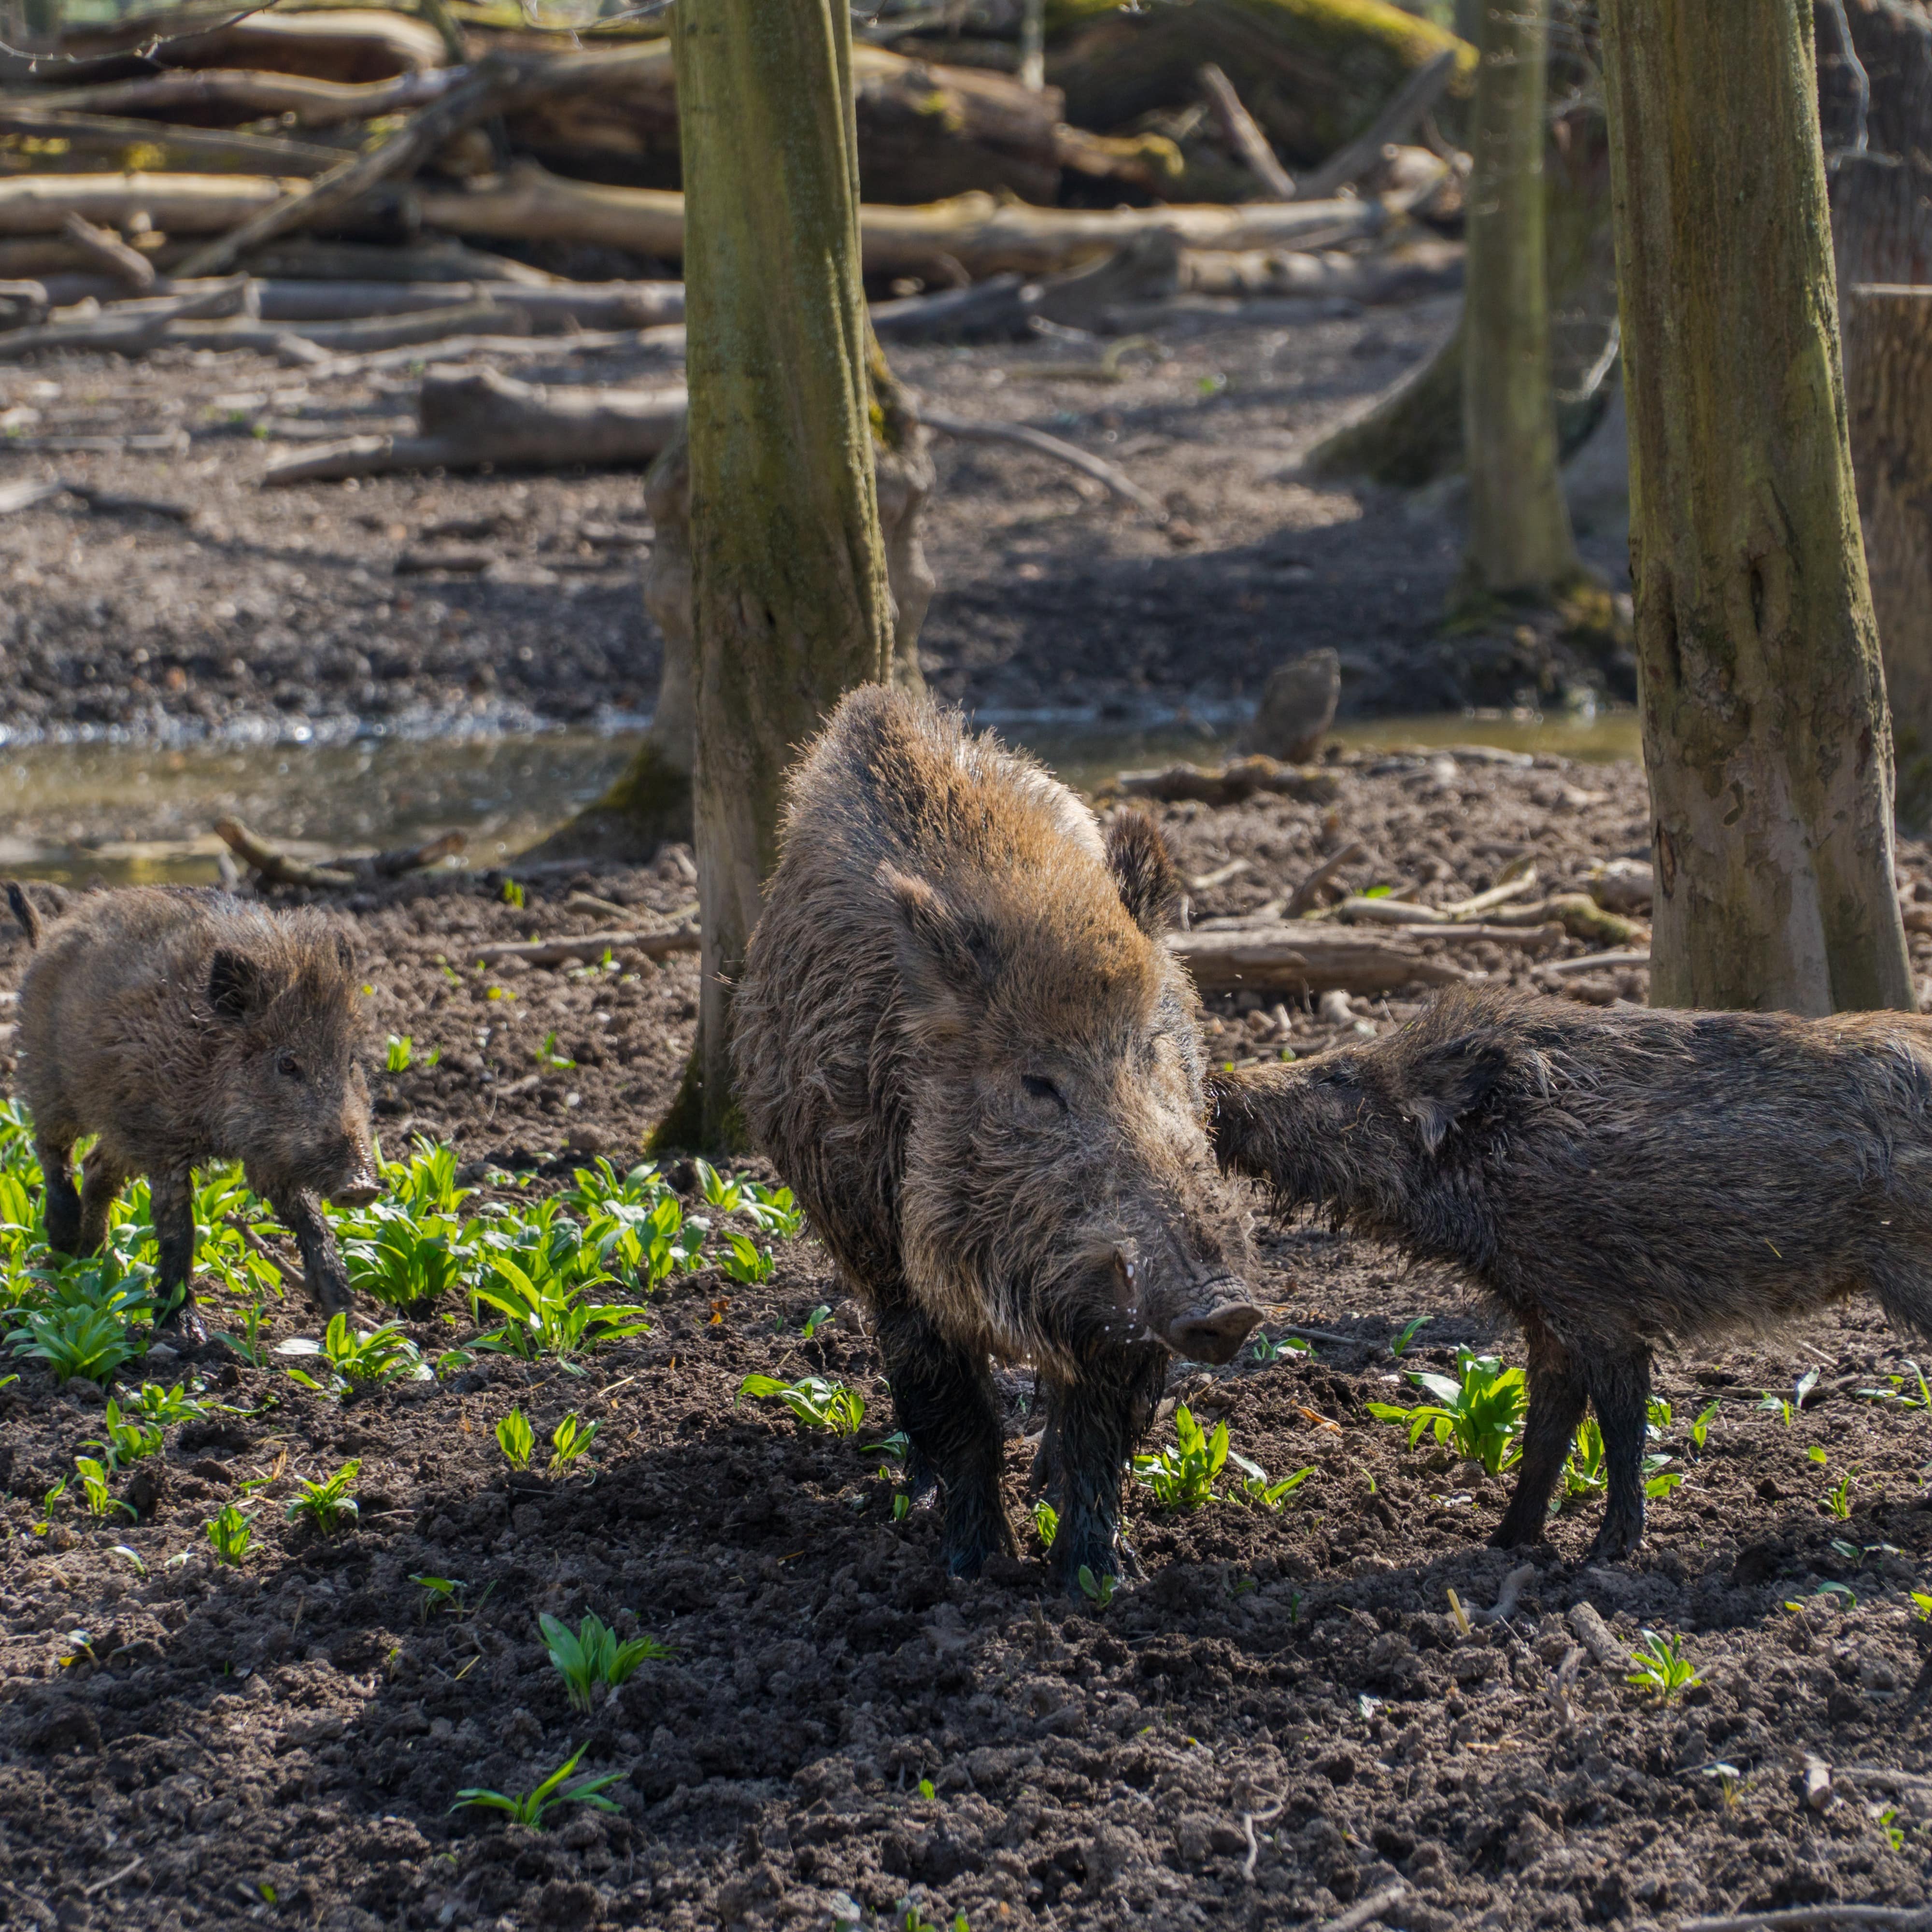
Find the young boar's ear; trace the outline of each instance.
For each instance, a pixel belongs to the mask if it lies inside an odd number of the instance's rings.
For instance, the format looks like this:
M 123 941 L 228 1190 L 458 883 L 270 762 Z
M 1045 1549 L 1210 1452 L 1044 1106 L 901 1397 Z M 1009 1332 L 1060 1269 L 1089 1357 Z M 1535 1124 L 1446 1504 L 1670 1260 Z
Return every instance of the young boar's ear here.
M 1106 828 L 1106 853 L 1124 904 L 1140 929 L 1151 938 L 1172 928 L 1178 916 L 1183 895 L 1182 880 L 1152 816 L 1137 808 L 1118 811 Z
M 1472 1035 L 1444 1043 L 1424 1053 L 1402 1075 L 1392 1096 L 1398 1109 L 1415 1123 L 1427 1152 L 1436 1153 L 1451 1125 L 1474 1108 L 1501 1080 L 1508 1066 L 1507 1055 L 1496 1042 Z
M 338 932 L 334 936 L 334 948 L 337 959 L 344 972 L 353 974 L 356 967 L 356 954 L 352 944 L 346 934 Z
M 237 1021 L 244 1018 L 257 1001 L 261 977 L 257 964 L 245 954 L 222 948 L 214 952 L 210 967 L 208 992 L 210 1003 L 218 1016 Z
M 990 984 L 997 967 L 988 936 L 974 922 L 962 917 L 928 881 L 902 872 L 886 861 L 878 866 L 874 877 L 895 900 L 908 944 L 901 949 L 906 977 L 913 987 L 933 1002 L 949 1002 L 984 991 Z

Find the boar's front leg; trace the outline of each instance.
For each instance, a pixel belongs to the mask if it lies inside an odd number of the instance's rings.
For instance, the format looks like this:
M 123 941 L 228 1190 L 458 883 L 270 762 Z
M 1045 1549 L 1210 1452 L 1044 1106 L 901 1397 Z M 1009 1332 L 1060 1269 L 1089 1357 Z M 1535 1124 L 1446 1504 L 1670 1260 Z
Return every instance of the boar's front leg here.
M 78 1252 L 91 1255 L 98 1251 L 105 1240 L 110 1208 L 128 1175 L 120 1166 L 109 1158 L 98 1144 L 88 1153 L 82 1162 L 83 1183 L 80 1204 Z
M 1650 1388 L 1650 1362 L 1648 1350 L 1640 1348 L 1592 1361 L 1586 1370 L 1590 1402 L 1596 1411 L 1604 1441 L 1608 1498 L 1604 1520 L 1586 1562 L 1615 1562 L 1632 1552 L 1642 1542 L 1646 1521 L 1642 1464 Z
M 194 1311 L 190 1283 L 193 1270 L 195 1232 L 191 1172 L 185 1169 L 154 1171 L 150 1174 L 152 1205 L 159 1254 L 157 1275 L 158 1326 L 179 1328 L 188 1339 L 197 1342 L 206 1339 L 205 1330 Z
M 82 1216 L 81 1201 L 71 1175 L 72 1142 L 58 1143 L 40 1138 L 36 1141 L 36 1153 L 43 1171 L 45 1190 L 44 1215 L 47 1243 L 57 1252 L 72 1255 L 84 1252 L 79 1245 Z
M 914 1489 L 936 1477 L 944 1491 L 944 1556 L 951 1574 L 966 1578 L 976 1576 L 992 1554 L 1014 1554 L 1014 1545 L 999 1497 L 1004 1432 L 992 1385 L 984 1363 L 946 1340 L 926 1316 L 915 1308 L 902 1306 L 879 1312 L 877 1336 L 898 1422 L 910 1440 Z
M 1162 1349 L 1142 1348 L 1109 1352 L 1088 1363 L 1077 1381 L 1050 1386 L 1047 1424 L 1038 1465 L 1058 1520 L 1051 1556 L 1055 1576 L 1070 1594 L 1080 1595 L 1078 1575 L 1084 1566 L 1098 1580 L 1132 1567 L 1132 1554 L 1120 1538 L 1120 1483 L 1135 1446 L 1153 1420 L 1166 1382 L 1167 1357 Z
M 1582 1366 L 1533 1314 L 1524 1322 L 1527 1352 L 1528 1408 L 1518 1478 L 1512 1500 L 1492 1540 L 1494 1546 L 1508 1548 L 1544 1542 L 1549 1501 L 1584 1413 L 1588 1391 Z
M 299 1191 L 274 1196 L 272 1202 L 279 1218 L 296 1237 L 310 1292 L 326 1317 L 349 1310 L 353 1304 L 346 1267 L 339 1248 L 322 1215 L 317 1196 L 310 1192 Z

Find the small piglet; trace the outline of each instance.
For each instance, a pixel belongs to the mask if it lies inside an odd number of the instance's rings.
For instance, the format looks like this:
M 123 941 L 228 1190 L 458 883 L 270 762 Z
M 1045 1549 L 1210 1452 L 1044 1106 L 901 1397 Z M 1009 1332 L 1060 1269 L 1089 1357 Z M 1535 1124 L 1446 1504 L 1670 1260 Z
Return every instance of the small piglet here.
M 328 1314 L 350 1306 L 347 1271 L 320 1210 L 320 1196 L 358 1205 L 376 1197 L 368 1089 L 358 1059 L 362 1027 L 350 944 L 319 914 L 274 914 L 208 890 L 136 888 L 88 895 L 46 927 L 21 888 L 9 883 L 8 901 L 35 950 L 19 994 L 22 1091 L 32 1109 L 46 1186 L 46 1225 L 50 1244 L 68 1254 L 92 1254 L 104 1239 L 110 1203 L 128 1178 L 148 1176 L 159 1251 L 158 1299 L 167 1320 L 196 1327 L 188 1287 L 194 1252 L 191 1169 L 211 1160 L 241 1158 L 250 1186 L 268 1200 L 298 1240 L 310 1285 Z M 77 1192 L 70 1172 L 74 1142 L 96 1132 Z
M 1236 1278 L 1247 1252 L 1242 1215 L 1216 1170 L 1203 1127 L 1203 1066 L 1195 991 L 1161 939 L 1179 885 L 1150 819 L 1123 814 L 1105 836 L 1088 808 L 1034 762 L 964 730 L 959 716 L 877 686 L 850 694 L 790 776 L 782 861 L 769 884 L 734 1012 L 736 1076 L 752 1136 L 786 1178 L 873 1319 L 898 1420 L 910 1440 L 915 1486 L 944 1487 L 945 1558 L 959 1575 L 1014 1547 L 1000 1499 L 1003 1426 L 988 1357 L 1031 1360 L 1046 1405 L 1040 1474 L 1060 1516 L 1053 1560 L 1064 1582 L 1118 1571 L 1120 1488 L 1126 1460 L 1158 1406 L 1170 1354 L 1225 1363 L 1259 1318 Z
M 1525 1331 L 1528 1400 L 1519 1481 L 1493 1540 L 1503 1547 L 1541 1540 L 1549 1500 L 1587 1404 L 1595 1408 L 1606 1450 L 1608 1505 L 1590 1560 L 1620 1558 L 1642 1541 L 1644 1511 L 1642 1468 L 1652 1349 L 1736 1328 L 1764 1328 L 1863 1290 L 1901 1328 L 1932 1334 L 1932 1022 L 1892 1012 L 1805 1020 L 1778 1014 L 1596 1009 L 1503 990 L 1457 988 L 1386 1037 L 1287 1065 L 1210 1076 L 1214 1140 L 1224 1166 L 1269 1182 L 1281 1207 L 1313 1206 L 1418 1258 L 1452 1264 L 1508 1310 Z

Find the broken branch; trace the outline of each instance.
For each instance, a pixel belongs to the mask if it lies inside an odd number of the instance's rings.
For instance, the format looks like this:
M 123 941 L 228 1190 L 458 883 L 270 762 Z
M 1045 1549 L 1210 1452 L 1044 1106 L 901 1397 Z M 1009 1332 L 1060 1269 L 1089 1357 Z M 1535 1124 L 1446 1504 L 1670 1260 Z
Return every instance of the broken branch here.
M 1374 166 L 1384 146 L 1400 141 L 1432 106 L 1452 78 L 1458 58 L 1454 50 L 1446 50 L 1414 72 L 1362 134 L 1344 146 L 1300 184 L 1302 195 L 1311 199 L 1331 195 Z
M 957 440 L 1016 445 L 1071 466 L 1102 484 L 1112 494 L 1136 506 L 1158 524 L 1166 524 L 1169 514 L 1160 501 L 1116 466 L 1063 440 L 1022 424 L 978 422 L 924 410 L 920 418 L 929 428 Z
M 474 956 L 479 964 L 488 965 L 516 959 L 535 968 L 598 960 L 607 952 L 632 952 L 655 960 L 681 953 L 695 953 L 701 950 L 701 936 L 695 926 L 687 925 L 661 932 L 602 932 L 575 938 L 529 942 L 494 944 L 477 948 Z
M 158 278 L 152 262 L 112 234 L 89 223 L 80 214 L 70 212 L 64 220 L 62 231 L 67 239 L 93 258 L 118 284 L 141 295 L 152 292 Z
M 1169 950 L 1189 970 L 1204 994 L 1242 990 L 1272 994 L 1314 994 L 1332 989 L 1353 994 L 1384 994 L 1410 985 L 1440 985 L 1462 982 L 1472 976 L 1448 962 L 1414 950 L 1405 944 L 1346 928 L 1302 922 L 1293 927 L 1169 934 Z
M 1262 130 L 1244 106 L 1233 85 L 1219 66 L 1210 62 L 1200 68 L 1198 78 L 1208 94 L 1221 128 L 1245 166 L 1264 185 L 1274 200 L 1292 201 L 1297 194 L 1296 184 L 1281 164 Z
M 213 830 L 238 857 L 268 884 L 326 890 L 340 890 L 356 884 L 354 873 L 332 867 L 317 866 L 291 857 L 260 838 L 236 818 L 225 817 L 216 820 Z

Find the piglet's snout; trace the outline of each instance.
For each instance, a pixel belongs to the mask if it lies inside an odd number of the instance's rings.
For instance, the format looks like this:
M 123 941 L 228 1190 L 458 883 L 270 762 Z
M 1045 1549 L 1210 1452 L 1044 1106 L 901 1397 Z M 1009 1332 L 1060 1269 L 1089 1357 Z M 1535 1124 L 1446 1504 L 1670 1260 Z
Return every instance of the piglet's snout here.
M 1246 1299 L 1243 1284 L 1232 1277 L 1209 1285 L 1193 1305 L 1174 1317 L 1160 1338 L 1178 1357 L 1217 1365 L 1231 1361 L 1244 1340 L 1262 1319 L 1262 1311 Z

